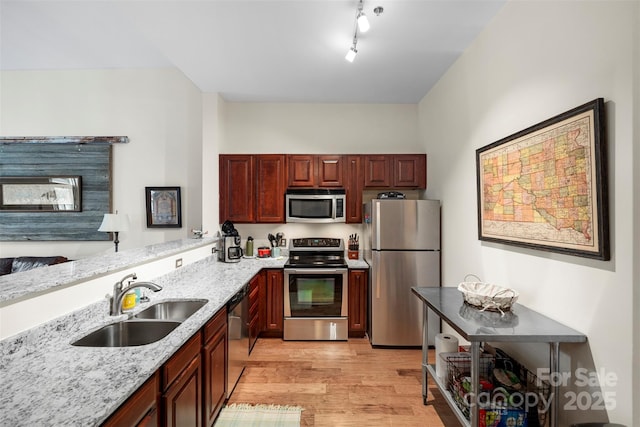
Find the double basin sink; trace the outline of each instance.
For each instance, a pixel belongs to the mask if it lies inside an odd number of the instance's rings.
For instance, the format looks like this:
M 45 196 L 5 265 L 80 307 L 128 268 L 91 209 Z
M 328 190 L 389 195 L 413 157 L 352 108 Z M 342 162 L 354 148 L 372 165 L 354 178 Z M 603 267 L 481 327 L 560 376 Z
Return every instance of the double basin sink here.
M 102 347 L 119 347 L 138 346 L 153 343 L 163 338 L 176 328 L 208 302 L 207 300 L 176 300 L 174 301 L 166 301 L 157 303 L 134 315 L 131 319 L 107 325 L 87 335 L 72 343 L 75 346 Z

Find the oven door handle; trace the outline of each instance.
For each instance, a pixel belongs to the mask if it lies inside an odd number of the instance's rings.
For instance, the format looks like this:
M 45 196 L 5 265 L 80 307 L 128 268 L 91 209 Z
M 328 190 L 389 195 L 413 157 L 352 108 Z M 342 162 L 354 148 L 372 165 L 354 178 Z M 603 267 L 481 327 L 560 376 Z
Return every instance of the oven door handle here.
M 345 268 L 320 268 L 314 269 L 310 268 L 298 269 L 288 269 L 290 268 L 284 270 L 285 273 L 294 274 L 334 274 L 332 273 L 339 274 L 343 274 L 349 271 Z

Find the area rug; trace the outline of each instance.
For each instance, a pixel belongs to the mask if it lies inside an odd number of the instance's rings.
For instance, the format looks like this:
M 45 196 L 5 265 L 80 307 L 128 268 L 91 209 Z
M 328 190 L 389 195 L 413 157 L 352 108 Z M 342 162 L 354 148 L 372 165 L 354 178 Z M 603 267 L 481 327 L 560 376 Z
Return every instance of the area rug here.
M 299 427 L 302 408 L 298 406 L 268 405 L 233 404 L 228 406 L 223 407 L 213 427 L 290 427 Z

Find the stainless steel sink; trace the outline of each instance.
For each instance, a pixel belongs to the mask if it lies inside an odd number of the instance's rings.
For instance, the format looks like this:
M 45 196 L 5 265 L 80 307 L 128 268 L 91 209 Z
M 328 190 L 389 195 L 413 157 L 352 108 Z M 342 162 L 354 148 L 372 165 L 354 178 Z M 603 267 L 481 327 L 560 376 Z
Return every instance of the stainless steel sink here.
M 166 301 L 157 303 L 134 315 L 134 318 L 145 319 L 163 320 L 180 321 L 184 321 L 192 315 L 208 302 L 207 300 L 178 300 L 174 301 Z
M 180 325 L 180 322 L 174 321 L 140 321 L 130 320 L 116 323 L 105 326 L 72 343 L 75 346 L 104 347 L 119 347 L 136 346 L 148 344 L 155 342 L 163 338 Z

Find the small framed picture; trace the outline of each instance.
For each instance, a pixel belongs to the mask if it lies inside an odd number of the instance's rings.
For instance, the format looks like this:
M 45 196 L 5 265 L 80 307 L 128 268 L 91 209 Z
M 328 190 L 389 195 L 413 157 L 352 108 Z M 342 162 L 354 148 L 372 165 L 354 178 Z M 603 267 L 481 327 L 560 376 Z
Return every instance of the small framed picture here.
M 145 187 L 146 199 L 147 228 L 182 228 L 181 213 L 181 202 L 180 187 Z
M 81 191 L 82 183 L 81 176 L 40 176 L 38 177 L 0 177 L 0 211 L 19 212 L 82 212 Z

